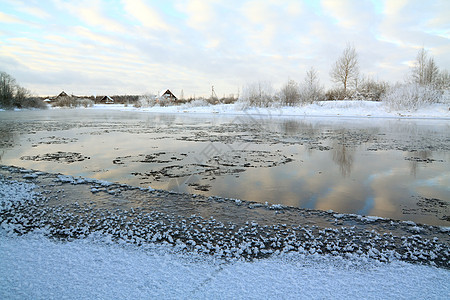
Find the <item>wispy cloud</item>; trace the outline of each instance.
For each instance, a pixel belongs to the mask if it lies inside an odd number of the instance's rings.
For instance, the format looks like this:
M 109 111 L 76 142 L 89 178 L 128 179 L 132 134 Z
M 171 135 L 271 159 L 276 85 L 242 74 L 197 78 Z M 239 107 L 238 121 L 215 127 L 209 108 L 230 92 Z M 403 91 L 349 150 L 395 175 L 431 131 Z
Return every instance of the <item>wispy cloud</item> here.
M 245 83 L 257 80 L 270 80 L 277 88 L 289 78 L 301 81 L 306 70 L 313 65 L 319 72 L 320 78 L 325 85 L 330 86 L 329 69 L 348 41 L 354 44 L 360 58 L 362 72 L 383 80 L 398 81 L 403 79 L 408 70 L 407 62 L 414 58 L 418 48 L 424 46 L 429 49 L 441 68 L 450 68 L 450 57 L 449 1 L 390 0 L 380 2 L 371 0 L 353 1 L 295 1 L 214 0 L 210 1 L 189 0 L 165 1 L 147 0 L 15 1 L 4 0 L 0 14 L 0 23 L 7 25 L 0 27 L 0 62 L 5 71 L 10 72 L 23 85 L 32 87 L 37 93 L 46 94 L 57 92 L 65 79 L 67 85 L 73 86 L 73 93 L 93 93 L 99 90 L 115 93 L 135 93 L 158 91 L 162 86 L 184 91 L 185 95 L 208 95 L 213 84 L 219 94 L 235 93 Z
M 161 13 L 154 9 L 152 6 L 141 0 L 122 0 L 126 13 L 132 18 L 140 22 L 141 25 L 148 29 L 157 30 L 169 31 L 173 29 L 164 19 Z
M 2 12 L 0 12 L 0 23 L 13 23 L 22 24 L 26 24 L 26 21 L 23 20 L 14 16 L 9 15 Z

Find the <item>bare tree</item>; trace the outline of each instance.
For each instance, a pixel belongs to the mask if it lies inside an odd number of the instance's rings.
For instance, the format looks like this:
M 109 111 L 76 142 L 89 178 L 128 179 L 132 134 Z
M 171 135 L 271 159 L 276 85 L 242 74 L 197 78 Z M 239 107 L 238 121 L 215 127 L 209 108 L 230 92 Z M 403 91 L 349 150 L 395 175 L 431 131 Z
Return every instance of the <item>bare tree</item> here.
M 285 85 L 281 88 L 280 93 L 280 98 L 281 102 L 285 105 L 292 106 L 297 105 L 300 100 L 300 92 L 299 88 L 298 83 L 293 80 L 288 80 Z
M 301 101 L 304 103 L 312 103 L 321 100 L 324 96 L 323 92 L 323 88 L 320 84 L 317 71 L 312 67 L 306 72 L 306 75 L 303 84 L 301 88 Z
M 270 82 L 259 81 L 257 82 L 251 83 L 243 87 L 242 93 L 239 99 L 241 102 L 251 107 L 269 107 L 275 100 L 273 88 Z
M 435 84 L 438 80 L 439 74 L 439 70 L 435 62 L 433 57 L 428 57 L 428 51 L 423 48 L 421 48 L 416 56 L 416 60 L 412 68 L 411 73 L 412 81 L 420 85 L 426 85 Z
M 427 62 L 426 69 L 425 80 L 426 84 L 431 84 L 435 85 L 438 80 L 439 74 L 439 69 L 436 64 L 433 57 L 430 57 Z
M 344 93 L 346 93 L 348 84 L 351 80 L 357 78 L 359 73 L 359 67 L 358 56 L 354 47 L 354 46 L 348 44 L 344 50 L 342 54 L 335 63 L 330 73 L 332 80 L 337 83 L 341 83 L 343 85 Z
M 437 88 L 441 90 L 450 90 L 450 75 L 448 71 L 444 69 L 439 72 L 438 77 L 436 83 Z
M 0 72 L 0 106 L 6 107 L 10 107 L 13 105 L 14 97 L 15 92 L 17 84 L 14 78 L 5 72 Z

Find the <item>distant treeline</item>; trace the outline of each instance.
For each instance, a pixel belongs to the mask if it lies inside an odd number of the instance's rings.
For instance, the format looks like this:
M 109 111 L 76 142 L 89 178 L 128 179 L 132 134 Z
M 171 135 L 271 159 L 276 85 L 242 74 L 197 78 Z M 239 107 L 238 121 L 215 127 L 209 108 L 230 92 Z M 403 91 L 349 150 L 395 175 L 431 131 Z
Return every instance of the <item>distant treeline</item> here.
M 96 104 L 102 103 L 102 98 L 103 100 L 105 96 L 108 96 L 114 100 L 114 103 L 119 104 L 130 104 L 132 105 L 137 102 L 140 96 L 138 95 L 113 95 L 111 96 L 107 95 L 93 96 L 95 95 L 87 96 L 79 96 L 71 95 L 79 99 L 85 99 L 93 101 Z M 43 100 L 51 98 L 52 97 L 39 97 Z

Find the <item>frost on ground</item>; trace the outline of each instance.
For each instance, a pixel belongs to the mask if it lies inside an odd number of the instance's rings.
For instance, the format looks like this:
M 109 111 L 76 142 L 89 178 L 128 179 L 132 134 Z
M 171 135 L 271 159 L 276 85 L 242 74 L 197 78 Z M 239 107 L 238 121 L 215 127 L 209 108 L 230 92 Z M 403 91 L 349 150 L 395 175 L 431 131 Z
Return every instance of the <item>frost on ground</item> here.
M 15 238 L 7 237 L 0 231 L 0 298 L 7 299 L 187 299 L 359 299 L 446 299 L 450 292 L 450 271 L 442 269 L 399 262 L 386 264 L 371 260 L 364 260 L 360 258 L 348 259 L 326 256 L 307 256 L 296 253 L 285 254 L 266 259 L 255 260 L 251 262 L 242 260 L 226 261 L 207 256 L 175 253 L 165 246 L 145 248 L 102 243 L 94 238 L 64 242 L 52 241 L 35 234 Z
M 158 190 L 138 188 L 95 180 L 3 167 L 0 173 L 0 257 L 0 298 L 58 298 L 62 296 L 88 298 L 180 297 L 191 298 L 285 298 L 300 297 L 333 298 L 342 297 L 369 298 L 413 296 L 420 298 L 440 298 L 449 292 L 449 260 L 448 229 L 407 222 L 397 222 L 381 218 L 343 215 L 332 212 L 310 211 L 277 205 L 249 203 L 241 200 L 178 194 Z M 316 218 L 318 226 L 308 226 L 294 220 Z M 222 218 L 206 217 L 209 209 L 215 212 L 223 210 Z M 384 232 L 390 228 L 395 232 L 405 228 L 402 236 Z M 142 202 L 126 202 L 142 196 Z M 440 269 L 423 264 L 438 265 Z M 288 219 L 294 215 L 301 219 Z M 194 209 L 199 215 L 190 214 Z M 330 219 L 329 228 L 324 225 Z M 99 207 L 102 202 L 109 206 Z M 244 216 L 249 219 L 239 222 Z M 279 224 L 276 220 L 288 222 Z M 416 263 L 408 264 L 400 260 Z

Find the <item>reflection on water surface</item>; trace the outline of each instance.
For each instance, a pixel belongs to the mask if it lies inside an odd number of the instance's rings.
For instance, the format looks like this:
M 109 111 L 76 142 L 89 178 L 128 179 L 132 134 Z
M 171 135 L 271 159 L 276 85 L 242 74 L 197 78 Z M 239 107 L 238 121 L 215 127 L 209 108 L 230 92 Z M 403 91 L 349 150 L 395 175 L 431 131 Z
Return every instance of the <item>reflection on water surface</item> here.
M 448 226 L 449 222 L 450 183 L 449 150 L 450 145 L 449 120 L 410 120 L 262 117 L 240 116 L 154 114 L 134 112 L 101 111 L 78 109 L 20 112 L 0 112 L 0 156 L 2 164 L 120 182 L 135 185 L 193 193 L 237 198 L 259 202 L 279 203 L 291 206 L 377 216 Z

